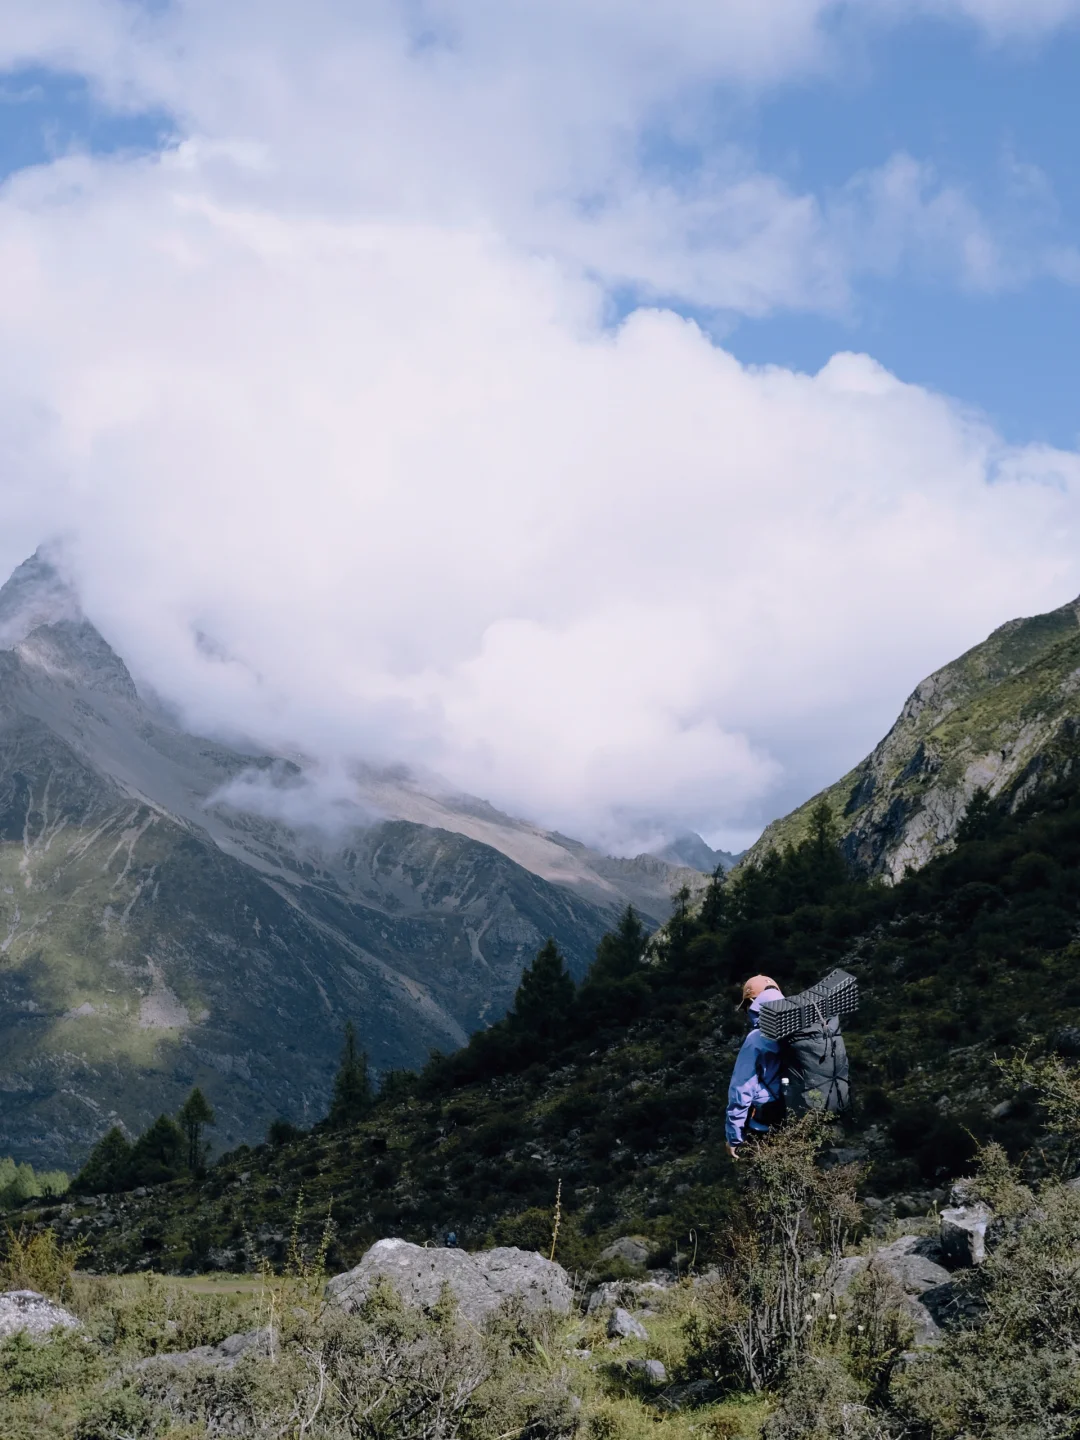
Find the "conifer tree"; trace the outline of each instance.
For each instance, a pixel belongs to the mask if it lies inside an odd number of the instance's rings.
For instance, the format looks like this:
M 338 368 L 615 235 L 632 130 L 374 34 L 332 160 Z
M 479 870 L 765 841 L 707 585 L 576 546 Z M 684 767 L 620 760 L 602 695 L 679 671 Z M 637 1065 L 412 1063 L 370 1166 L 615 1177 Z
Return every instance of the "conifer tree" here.
M 589 978 L 617 980 L 626 978 L 634 974 L 643 962 L 648 936 L 632 906 L 628 905 L 622 914 L 617 928 L 602 937 L 597 948 L 596 959 L 589 973 Z
M 72 1187 L 76 1192 L 95 1194 L 112 1192 L 123 1188 L 127 1182 L 131 1162 L 132 1146 L 119 1126 L 114 1126 L 96 1143 L 83 1167 L 73 1182 Z
M 649 991 L 644 974 L 644 965 L 648 936 L 632 906 L 627 906 L 616 929 L 604 935 L 598 945 L 595 959 L 578 993 L 577 1026 L 579 1030 L 590 1029 L 597 1024 L 624 1024 L 647 1004 Z
M 370 1111 L 373 1101 L 373 1089 L 368 1069 L 367 1055 L 358 1049 L 355 1027 L 352 1021 L 347 1021 L 341 1062 L 335 1078 L 333 1094 L 328 1119 L 331 1126 L 340 1127 L 361 1119 Z
M 216 1123 L 214 1111 L 199 1088 L 195 1086 L 178 1113 L 178 1120 L 187 1142 L 187 1166 L 194 1175 L 201 1170 L 205 1156 L 205 1148 L 202 1138 L 204 1129 Z
M 186 1170 L 187 1147 L 186 1138 L 178 1123 L 162 1113 L 136 1141 L 131 1150 L 130 1165 L 126 1183 L 144 1185 L 163 1183 L 179 1177 Z
M 561 1033 L 569 1020 L 575 995 L 575 988 L 564 959 L 554 940 L 549 938 L 523 973 L 509 1018 L 514 1031 L 536 1039 L 550 1039 Z

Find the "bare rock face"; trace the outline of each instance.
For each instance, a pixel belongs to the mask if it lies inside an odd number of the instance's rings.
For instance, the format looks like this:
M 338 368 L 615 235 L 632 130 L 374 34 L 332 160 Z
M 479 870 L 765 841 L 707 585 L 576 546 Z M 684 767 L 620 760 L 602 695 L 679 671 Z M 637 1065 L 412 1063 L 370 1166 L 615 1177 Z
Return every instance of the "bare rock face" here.
M 957 829 L 976 790 L 982 789 L 1010 811 L 1032 794 L 1049 788 L 1070 772 L 1080 720 L 1080 695 L 1075 678 L 1080 659 L 1080 598 L 1045 615 L 1010 621 L 993 632 L 986 640 L 922 681 L 908 699 L 891 731 L 853 771 L 785 817 L 772 823 L 748 853 L 749 863 L 758 863 L 768 851 L 799 843 L 808 834 L 815 805 L 825 799 L 839 825 L 843 852 L 858 869 L 898 882 L 909 866 L 917 869 L 954 844 Z
M 976 1266 L 982 1264 L 986 1256 L 986 1230 L 991 1217 L 990 1209 L 980 1204 L 970 1204 L 943 1210 L 941 1214 L 941 1245 L 946 1257 L 953 1264 L 959 1266 Z
M 425 1248 L 394 1237 L 376 1242 L 353 1270 L 334 1277 L 326 1286 L 327 1300 L 349 1312 L 361 1307 L 381 1279 L 389 1282 L 406 1304 L 427 1309 L 437 1303 L 446 1284 L 455 1297 L 462 1317 L 478 1325 L 508 1297 L 518 1297 L 532 1310 L 549 1309 L 564 1315 L 570 1312 L 573 1295 L 571 1282 L 564 1268 L 536 1253 L 506 1246 L 471 1254 L 456 1248 Z
M 57 1329 L 79 1329 L 80 1323 L 77 1318 L 39 1293 L 28 1290 L 17 1290 L 0 1294 L 0 1342 L 21 1331 L 35 1338 L 42 1337 Z

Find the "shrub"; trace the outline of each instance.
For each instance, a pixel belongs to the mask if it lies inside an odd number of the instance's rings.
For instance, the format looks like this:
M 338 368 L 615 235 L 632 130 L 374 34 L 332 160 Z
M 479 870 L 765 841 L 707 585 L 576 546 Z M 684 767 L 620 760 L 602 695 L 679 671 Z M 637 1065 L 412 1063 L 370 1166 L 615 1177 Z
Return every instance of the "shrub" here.
M 715 1278 L 701 1287 L 701 1304 L 689 1318 L 690 1367 L 730 1387 L 748 1386 L 755 1390 L 774 1385 L 806 1355 L 815 1336 L 817 1307 L 814 1296 L 831 1290 L 846 1234 L 858 1221 L 861 1212 L 854 1196 L 859 1170 L 851 1166 L 823 1170 L 816 1162 L 832 1128 L 821 1115 L 812 1113 L 748 1147 L 740 1163 L 741 1195 L 726 1249 L 718 1262 Z
M 23 1225 L 18 1230 L 6 1226 L 0 1256 L 0 1290 L 27 1289 L 37 1291 L 63 1303 L 69 1296 L 76 1265 L 85 1248 L 85 1242 L 79 1239 L 73 1242 L 61 1242 L 51 1227 L 36 1232 Z

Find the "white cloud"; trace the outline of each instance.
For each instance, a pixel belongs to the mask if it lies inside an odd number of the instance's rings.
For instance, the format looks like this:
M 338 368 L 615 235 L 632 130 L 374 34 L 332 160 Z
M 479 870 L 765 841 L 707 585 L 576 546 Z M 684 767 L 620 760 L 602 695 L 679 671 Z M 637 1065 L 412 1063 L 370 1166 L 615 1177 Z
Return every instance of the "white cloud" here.
M 0 55 L 61 60 L 94 73 L 115 99 L 169 106 L 189 140 L 160 160 L 68 160 L 14 177 L 0 193 L 0 560 L 12 566 L 46 534 L 63 533 L 94 618 L 145 678 L 189 705 L 193 724 L 238 727 L 317 752 L 334 775 L 346 756 L 417 762 L 500 804 L 575 833 L 627 842 L 657 815 L 733 838 L 833 775 L 879 736 L 911 684 L 1005 617 L 1058 603 L 1080 588 L 1076 456 L 1005 448 L 984 423 L 942 398 L 900 383 L 863 356 L 837 356 L 817 377 L 743 368 L 684 319 L 641 310 L 615 332 L 605 326 L 608 282 L 754 313 L 785 306 L 843 307 L 851 274 L 945 262 L 970 283 L 1003 284 L 1011 262 L 964 197 L 903 156 L 823 202 L 793 193 L 723 145 L 692 179 L 657 178 L 638 153 L 650 124 L 697 126 L 703 93 L 718 80 L 760 84 L 822 62 L 824 3 L 623 3 L 252 5 L 174 5 L 156 19 L 126 6 L 22 7 Z
M 233 161 L 194 152 L 132 166 L 73 161 L 17 178 L 0 203 L 0 393 L 36 417 L 7 456 L 3 530 L 7 564 L 46 530 L 66 530 L 91 613 L 145 678 L 189 703 L 195 724 L 239 726 L 334 756 L 414 760 L 503 805 L 582 834 L 625 837 L 657 812 L 720 834 L 753 825 L 876 739 L 910 684 L 1006 616 L 1059 603 L 1080 586 L 1075 455 L 1005 450 L 987 428 L 942 398 L 900 383 L 863 356 L 839 356 L 816 377 L 743 368 L 690 324 L 664 311 L 640 311 L 614 334 L 602 326 L 603 292 L 571 271 L 528 256 L 485 228 L 294 215 L 238 203 L 228 193 Z

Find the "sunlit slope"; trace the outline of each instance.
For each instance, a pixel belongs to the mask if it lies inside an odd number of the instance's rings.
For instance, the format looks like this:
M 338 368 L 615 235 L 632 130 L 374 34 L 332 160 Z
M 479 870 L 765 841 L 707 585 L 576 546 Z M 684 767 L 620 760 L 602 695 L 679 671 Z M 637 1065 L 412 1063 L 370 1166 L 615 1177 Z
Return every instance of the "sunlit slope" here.
M 812 810 L 824 797 L 838 821 L 847 854 L 861 869 L 897 880 L 908 866 L 918 868 L 950 842 L 974 792 L 981 787 L 1011 807 L 1030 793 L 1069 774 L 1077 754 L 1077 733 L 1080 722 L 1080 600 L 1044 615 L 1007 622 L 982 643 L 924 680 L 910 696 L 893 728 L 869 756 L 834 785 L 768 828 L 745 858 L 752 864 L 771 848 L 797 842 L 807 834 Z

